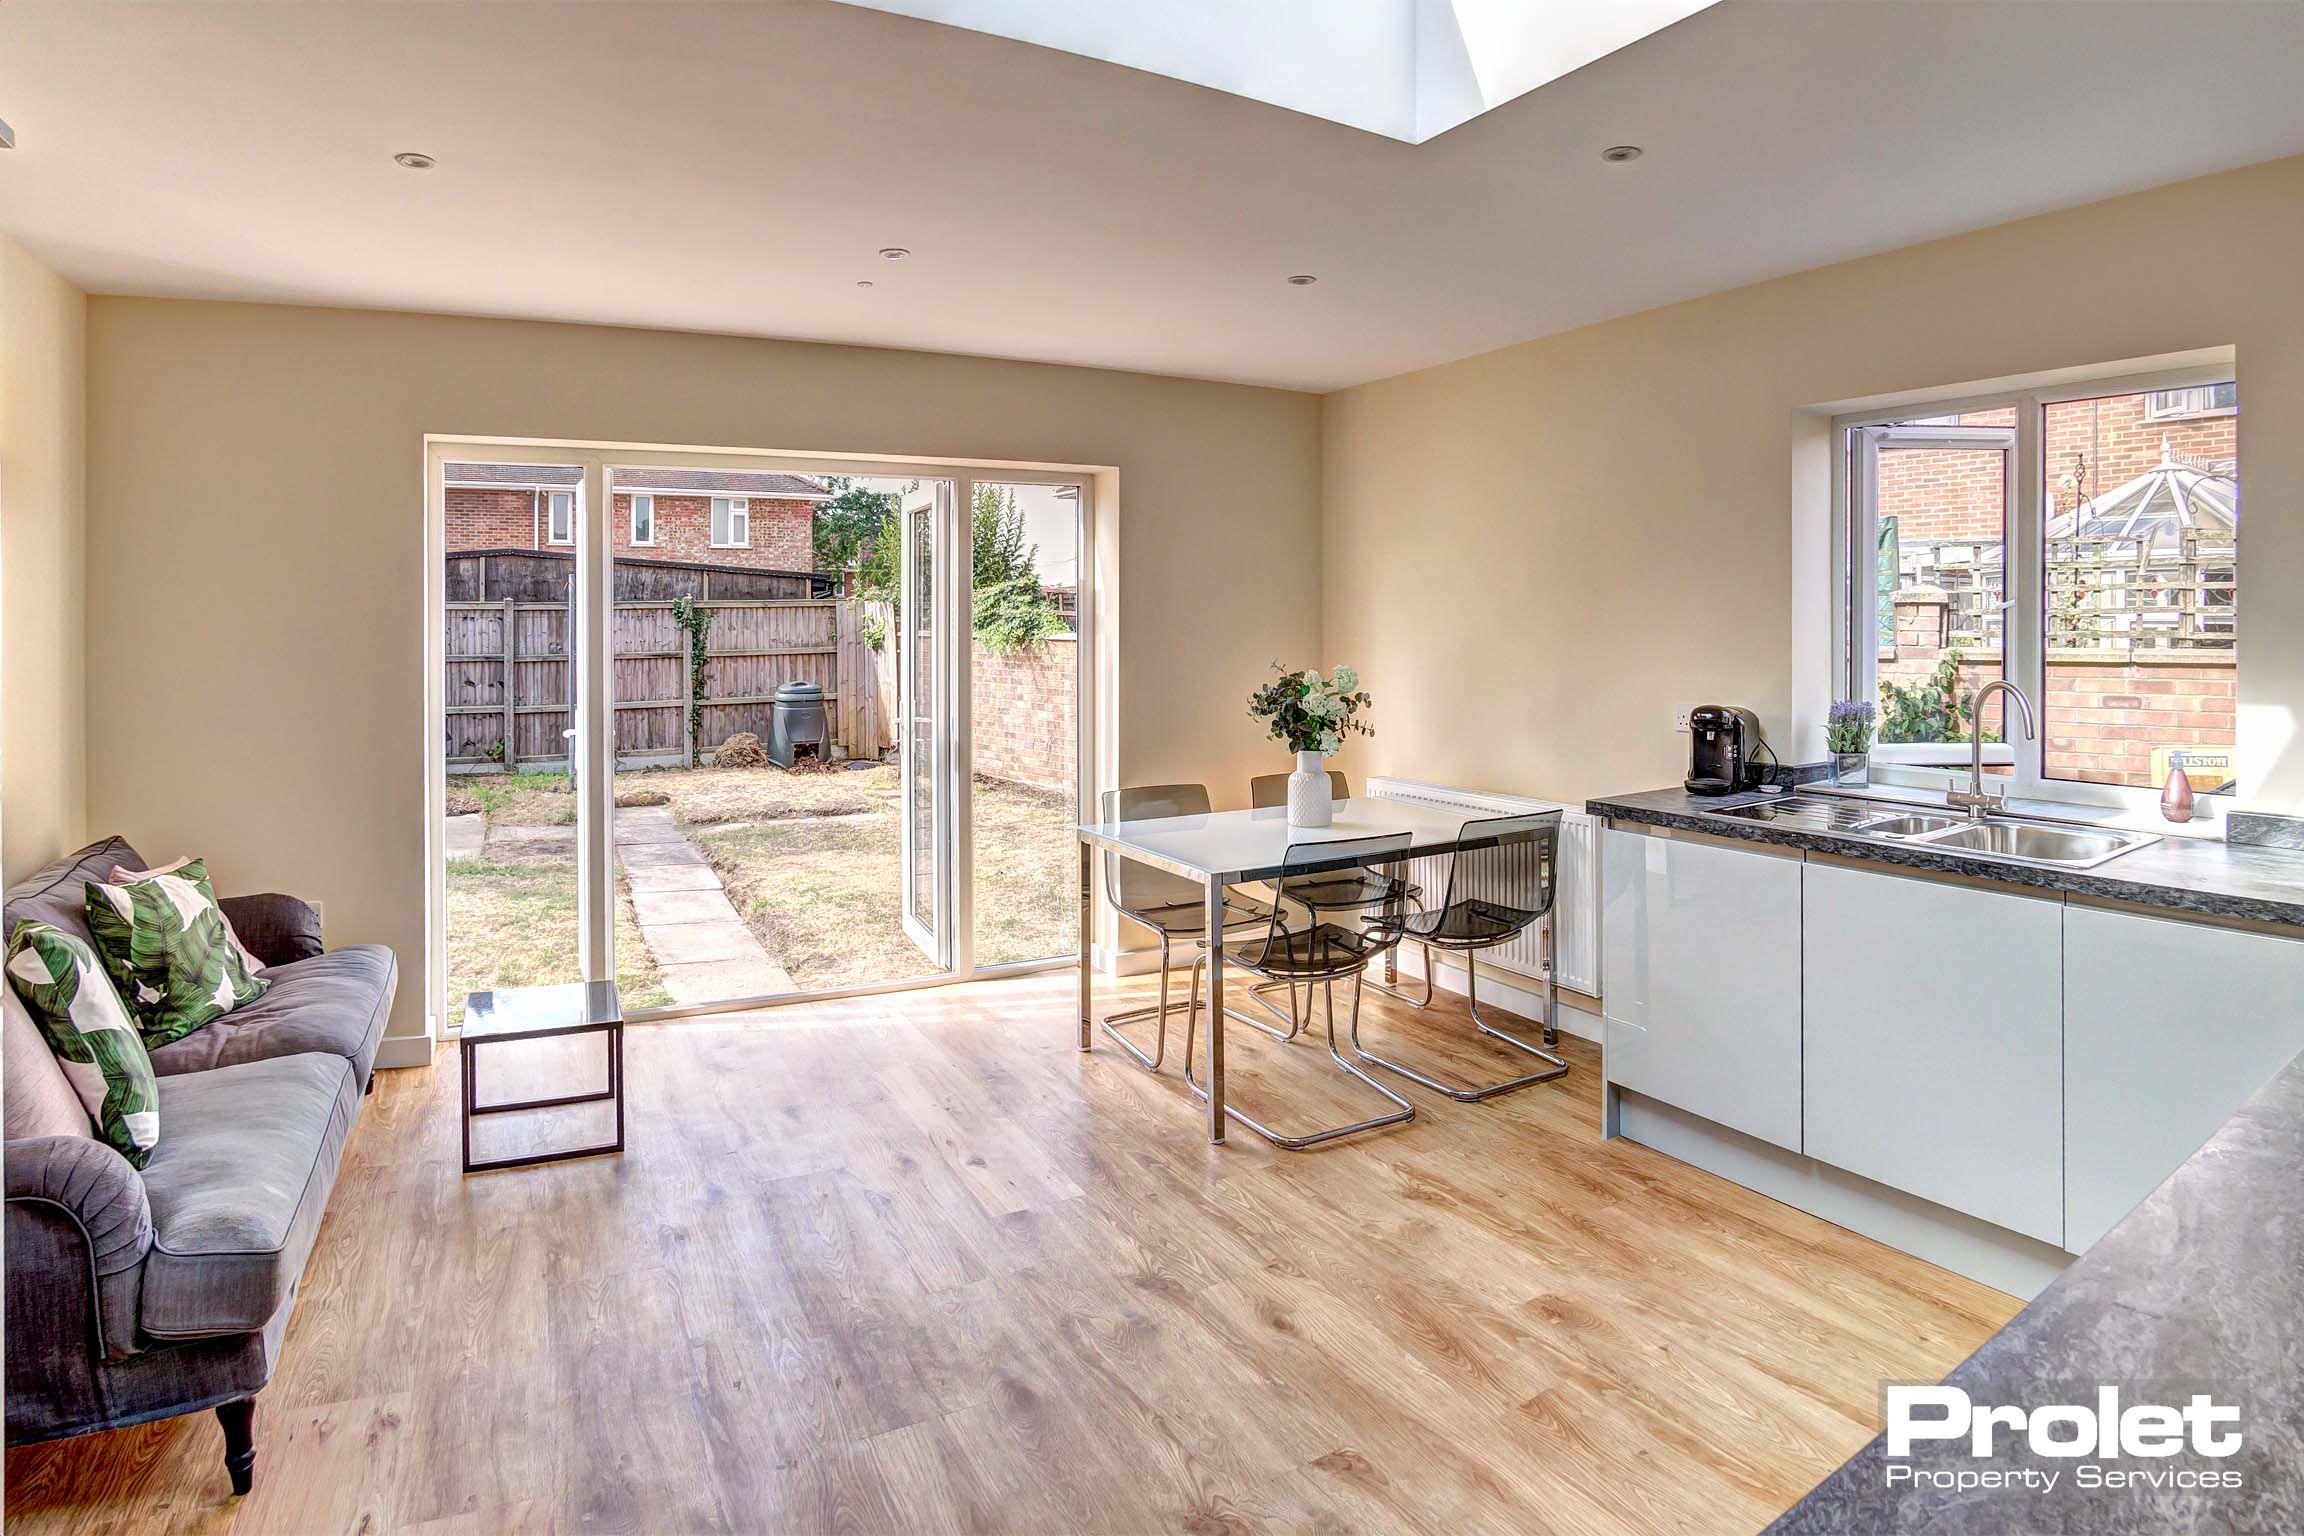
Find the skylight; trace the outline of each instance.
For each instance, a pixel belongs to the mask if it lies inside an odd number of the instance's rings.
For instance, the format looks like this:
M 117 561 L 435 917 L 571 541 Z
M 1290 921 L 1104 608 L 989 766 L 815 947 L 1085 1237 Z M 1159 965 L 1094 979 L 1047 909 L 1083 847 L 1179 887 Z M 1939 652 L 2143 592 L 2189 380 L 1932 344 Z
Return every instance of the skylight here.
M 845 0 L 853 4 L 1014 39 L 1175 78 L 1419 144 L 1704 8 L 1711 0 L 1158 0 Z

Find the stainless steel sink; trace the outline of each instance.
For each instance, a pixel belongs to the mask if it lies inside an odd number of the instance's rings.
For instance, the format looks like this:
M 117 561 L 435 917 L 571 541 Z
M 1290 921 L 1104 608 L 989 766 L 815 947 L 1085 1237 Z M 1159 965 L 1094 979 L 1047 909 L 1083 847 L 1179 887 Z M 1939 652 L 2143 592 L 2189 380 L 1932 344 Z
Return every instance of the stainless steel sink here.
M 1935 848 L 1957 849 L 1999 857 L 2074 868 L 2090 867 L 2159 839 L 2148 834 L 2088 831 L 1995 819 L 1991 819 L 1927 837 L 1924 845 Z
M 1864 822 L 1853 830 L 1882 837 L 1915 838 L 1946 831 L 1966 824 L 1963 818 L 1922 814 L 1909 814 Z
M 1808 794 L 1709 810 L 1710 816 L 1772 825 L 1786 829 L 1861 839 L 1873 838 L 1992 859 L 2084 870 L 2159 840 L 2156 835 L 1993 816 L 1982 820 L 1888 801 Z

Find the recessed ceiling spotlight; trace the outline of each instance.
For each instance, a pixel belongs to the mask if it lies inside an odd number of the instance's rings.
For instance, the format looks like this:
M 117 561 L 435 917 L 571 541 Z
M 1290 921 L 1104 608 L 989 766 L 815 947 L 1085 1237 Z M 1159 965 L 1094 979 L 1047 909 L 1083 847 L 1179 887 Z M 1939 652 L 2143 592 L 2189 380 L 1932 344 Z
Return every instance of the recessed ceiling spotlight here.
M 434 167 L 436 161 L 432 156 L 419 152 L 408 151 L 395 154 L 393 158 L 396 164 L 410 170 L 426 170 Z
M 1640 158 L 1643 153 L 1642 147 L 1635 145 L 1616 145 L 1602 151 L 1600 158 L 1609 163 L 1626 163 Z
M 869 289 L 875 286 L 873 280 L 857 280 L 855 286 L 861 289 Z
M 913 254 L 908 248 L 893 246 L 880 249 L 878 253 L 883 259 L 890 261 L 901 261 L 909 258 Z
M 1312 274 L 1294 274 L 1285 279 L 1291 285 L 1300 287 L 1313 285 L 1319 280 L 1317 276 Z

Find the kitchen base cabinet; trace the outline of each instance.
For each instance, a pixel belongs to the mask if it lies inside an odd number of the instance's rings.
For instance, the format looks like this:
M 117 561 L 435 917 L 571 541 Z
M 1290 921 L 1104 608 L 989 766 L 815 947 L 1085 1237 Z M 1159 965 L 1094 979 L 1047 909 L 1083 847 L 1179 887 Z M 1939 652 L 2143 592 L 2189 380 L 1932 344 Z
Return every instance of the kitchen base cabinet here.
M 2050 1244 L 2063 1239 L 2061 901 L 1921 877 L 1877 873 L 1812 859 L 1803 883 L 1804 1149 L 1809 1156 Z
M 2163 1181 L 2304 1046 L 2304 940 L 2074 904 L 2066 908 L 2064 963 L 2066 1067 L 2067 1249 L 2082 1252 Z
M 1796 851 L 1613 830 L 1604 831 L 1602 845 L 1604 1062 L 1608 1080 L 1786 1149 L 1800 1146 L 1800 935 L 1802 862 Z

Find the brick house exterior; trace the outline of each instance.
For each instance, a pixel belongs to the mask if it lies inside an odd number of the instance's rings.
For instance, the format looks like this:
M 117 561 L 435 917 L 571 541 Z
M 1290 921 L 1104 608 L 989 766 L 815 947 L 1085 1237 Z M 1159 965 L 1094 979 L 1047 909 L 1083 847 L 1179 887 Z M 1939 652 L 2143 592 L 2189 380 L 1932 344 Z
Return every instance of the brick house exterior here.
M 2205 787 L 2224 776 L 2207 761 L 2236 743 L 2235 651 L 2228 647 L 2131 658 L 2050 652 L 2043 705 L 2044 767 L 2052 778 L 2149 787 L 2161 782 L 2170 748 L 2193 752 L 2195 781 Z M 2070 512 L 2080 500 L 2100 498 L 2158 467 L 2165 452 L 2179 460 L 2229 466 L 2236 463 L 2236 414 L 2228 404 L 2200 396 L 2183 402 L 2199 409 L 2154 411 L 2151 394 L 2130 393 L 2049 405 L 2043 420 L 2047 517 Z M 1877 506 L 1882 520 L 1894 517 L 1903 550 L 1945 541 L 1972 541 L 1979 550 L 1995 548 L 2004 537 L 2001 457 L 1998 451 L 1916 449 L 1882 453 Z M 1908 685 L 1934 671 L 1948 644 L 1952 598 L 1924 589 L 1900 591 L 1894 603 L 1894 642 L 1882 648 L 1878 675 Z M 1962 692 L 2002 673 L 2000 647 L 1963 645 Z M 1960 415 L 1952 425 L 2014 426 L 2013 407 Z M 2002 730 L 2000 700 L 1986 708 L 1986 729 Z
M 612 527 L 614 554 L 657 560 L 797 572 L 812 570 L 814 512 L 832 493 L 810 477 L 777 473 L 635 469 L 618 472 Z M 451 463 L 445 471 L 445 551 L 502 550 L 573 550 L 572 498 L 582 476 L 574 467 Z M 635 541 L 635 496 L 652 515 L 652 542 Z M 723 502 L 722 529 L 737 537 L 714 544 L 714 502 Z M 554 540 L 554 521 L 561 520 L 569 538 Z M 556 496 L 567 510 L 556 520 L 552 505 Z

